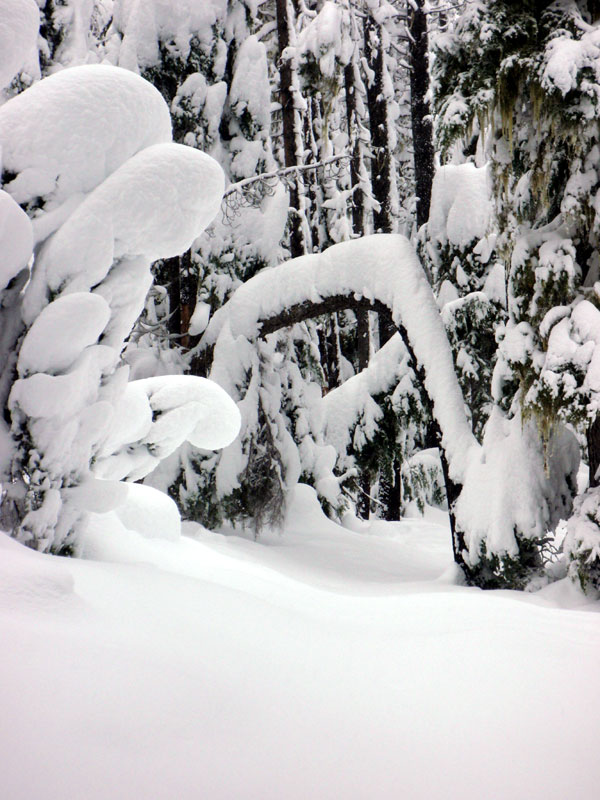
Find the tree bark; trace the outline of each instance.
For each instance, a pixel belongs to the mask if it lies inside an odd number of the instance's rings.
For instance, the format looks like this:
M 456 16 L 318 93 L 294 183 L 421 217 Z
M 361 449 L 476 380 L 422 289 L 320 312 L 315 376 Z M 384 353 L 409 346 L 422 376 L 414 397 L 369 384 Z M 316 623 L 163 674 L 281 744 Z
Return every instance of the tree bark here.
M 415 185 L 417 200 L 416 214 L 418 227 L 427 222 L 429 215 L 434 168 L 433 130 L 431 112 L 428 96 L 430 82 L 429 77 L 429 52 L 427 22 L 427 17 L 423 10 L 424 0 L 408 0 L 407 5 L 410 65 L 411 114 L 414 161 Z
M 276 6 L 279 64 L 279 90 L 282 113 L 284 156 L 285 167 L 298 166 L 296 148 L 296 112 L 293 91 L 293 77 L 291 60 L 286 56 L 285 51 L 290 45 L 290 23 L 288 5 L 288 0 L 276 0 Z M 299 191 L 295 182 L 290 189 L 290 253 L 292 258 L 305 254 L 305 245 L 302 232 L 300 213 Z
M 387 110 L 387 102 L 384 92 L 384 55 L 381 28 L 368 13 L 364 19 L 365 59 L 370 72 L 366 82 L 372 156 L 371 163 L 371 179 L 373 195 L 379 206 L 373 213 L 373 219 L 375 232 L 392 233 L 391 196 L 391 155 L 389 147 L 389 124 Z
M 600 417 L 597 417 L 588 428 L 586 434 L 588 449 L 589 477 L 589 487 L 594 488 L 600 486 L 600 476 L 599 472 L 600 466 Z

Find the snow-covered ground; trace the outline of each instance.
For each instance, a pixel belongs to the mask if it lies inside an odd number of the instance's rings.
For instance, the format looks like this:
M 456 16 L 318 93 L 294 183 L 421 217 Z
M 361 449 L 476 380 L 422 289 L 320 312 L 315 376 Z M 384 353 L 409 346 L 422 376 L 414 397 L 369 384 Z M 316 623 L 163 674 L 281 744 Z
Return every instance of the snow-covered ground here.
M 485 592 L 456 585 L 445 518 L 376 524 L 360 533 L 343 529 L 322 517 L 312 490 L 299 486 L 283 536 L 268 532 L 256 543 L 249 537 L 204 532 L 188 523 L 181 541 L 162 541 L 93 527 L 86 542 L 88 560 L 61 559 L 34 552 L 0 534 L 0 797 L 12 800 L 422 800 L 457 798 L 464 800 L 591 800 L 598 797 L 600 718 L 600 605 L 584 598 L 572 585 L 562 581 L 534 594 Z

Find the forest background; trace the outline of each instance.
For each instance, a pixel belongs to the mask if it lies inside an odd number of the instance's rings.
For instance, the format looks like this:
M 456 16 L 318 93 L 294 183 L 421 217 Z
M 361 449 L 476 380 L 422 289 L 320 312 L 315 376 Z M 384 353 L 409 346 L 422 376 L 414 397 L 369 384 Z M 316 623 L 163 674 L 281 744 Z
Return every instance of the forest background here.
M 122 503 L 107 482 L 137 481 L 171 496 L 183 517 L 215 528 L 225 519 L 260 528 L 282 522 L 289 489 L 300 480 L 312 484 L 331 516 L 398 519 L 410 503 L 448 505 L 454 554 L 468 582 L 481 586 L 523 588 L 567 572 L 585 589 L 600 588 L 598 368 L 599 317 L 598 202 L 599 10 L 595 2 L 326 2 L 295 0 L 52 2 L 3 0 L 0 33 L 6 41 L 0 121 L 2 160 L 3 244 L 33 221 L 32 243 L 11 253 L 3 271 L 0 399 L 3 405 L 3 526 L 34 549 L 74 555 L 86 517 Z M 177 410 L 205 399 L 205 385 L 164 381 L 165 376 L 209 376 L 237 401 L 242 433 L 232 444 L 201 438 Z M 128 134 L 127 111 L 144 90 L 115 77 L 114 94 L 93 95 L 99 64 L 120 67 L 152 84 Z M 87 146 L 105 159 L 97 176 L 66 160 L 82 143 L 68 138 L 78 103 L 82 118 L 94 107 Z M 223 203 L 201 209 L 206 234 L 173 234 L 173 219 L 203 190 Z M 138 165 L 120 180 L 101 130 L 120 130 Z M 150 151 L 172 136 L 155 90 L 170 113 L 173 142 L 210 155 L 226 174 L 224 195 L 208 161 L 192 161 L 184 150 Z M 139 178 L 138 191 L 116 211 L 133 219 L 125 235 L 105 209 Z M 162 175 L 153 206 L 127 207 L 144 189 L 142 170 Z M 66 345 L 87 318 L 81 349 L 64 356 Z M 146 431 L 131 423 L 141 407 L 153 410 Z M 581 457 L 589 466 L 589 481 L 576 482 Z M 293 284 L 279 266 L 287 260 L 300 278 Z M 185 194 L 171 207 L 169 180 Z M 91 202 L 98 235 L 83 212 Z M 48 181 L 47 163 L 54 158 L 55 179 Z M 56 378 L 72 400 L 65 407 Z M 167 386 L 183 386 L 175 401 Z

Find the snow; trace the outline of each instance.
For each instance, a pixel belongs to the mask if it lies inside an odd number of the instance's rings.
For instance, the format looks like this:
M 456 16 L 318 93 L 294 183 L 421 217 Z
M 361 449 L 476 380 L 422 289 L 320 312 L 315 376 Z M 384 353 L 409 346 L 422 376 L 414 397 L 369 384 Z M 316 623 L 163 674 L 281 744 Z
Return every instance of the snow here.
M 299 34 L 297 48 L 299 55 L 311 54 L 318 63 L 321 75 L 330 78 L 334 77 L 337 64 L 344 66 L 350 61 L 355 44 L 350 35 L 350 25 L 347 15 L 342 7 L 330 0 L 326 0 L 319 12 Z
M 88 193 L 135 153 L 153 144 L 171 141 L 171 123 L 168 108 L 158 90 L 138 76 L 126 70 L 106 65 L 85 65 L 62 70 L 36 83 L 0 107 L 0 146 L 3 169 L 16 174 L 16 178 L 5 185 L 4 189 L 21 205 L 41 197 L 45 202 L 45 211 L 53 210 L 75 193 Z
M 447 241 L 459 248 L 465 248 L 475 240 L 481 240 L 488 232 L 492 218 L 493 207 L 491 199 L 491 175 L 489 165 L 479 168 L 471 163 L 456 165 L 450 164 L 437 168 L 434 178 L 432 188 L 430 216 L 427 224 L 429 233 L 432 239 L 442 242 Z
M 18 364 L 20 376 L 36 372 L 61 372 L 70 367 L 87 346 L 95 343 L 110 319 L 110 308 L 104 299 L 97 295 L 79 292 L 58 298 L 44 308 L 32 324 L 21 345 Z
M 234 76 L 229 91 L 229 105 L 237 117 L 242 117 L 243 113 L 248 113 L 260 129 L 268 130 L 270 125 L 270 89 L 268 81 L 264 79 L 268 75 L 267 57 L 265 45 L 258 40 L 256 36 L 249 36 L 242 43 L 236 56 Z
M 33 234 L 30 220 L 25 213 L 6 192 L 0 190 L 0 251 L 2 255 L 0 262 L 0 291 L 6 288 L 9 283 L 22 269 L 26 267 L 31 257 L 33 249 Z
M 165 0 L 117 0 L 114 5 L 114 26 L 122 35 L 122 40 L 116 45 L 119 66 L 135 71 L 157 64 L 159 60 L 158 42 L 168 42 L 172 57 L 187 60 L 192 35 L 196 34 L 205 41 L 211 39 L 213 26 L 223 20 L 227 6 L 226 0 L 178 0 L 177 4 Z
M 90 289 L 106 278 L 116 261 L 114 276 L 95 291 L 105 294 L 113 310 L 120 307 L 126 318 L 124 336 L 122 330 L 114 331 L 111 339 L 120 342 L 129 332 L 141 310 L 149 284 L 143 289 L 143 281 L 150 282 L 148 267 L 153 260 L 175 256 L 185 251 L 214 218 L 220 206 L 224 182 L 222 170 L 214 160 L 202 152 L 173 142 L 149 146 L 129 159 L 97 187 L 77 208 L 43 248 L 36 263 L 36 271 L 25 301 L 25 318 L 30 321 L 36 317 L 45 301 L 46 285 L 54 292 L 79 292 Z M 122 303 L 131 296 L 133 309 Z M 123 291 L 126 284 L 131 285 L 131 292 Z M 135 290 L 142 281 L 142 291 Z
M 378 300 L 391 309 L 394 321 L 404 325 L 418 361 L 425 368 L 427 389 L 432 400 L 453 476 L 460 482 L 472 453 L 476 453 L 479 447 L 472 433 L 464 411 L 464 402 L 455 374 L 451 351 L 437 305 L 424 272 L 411 244 L 403 235 L 378 234 L 334 245 L 322 253 L 298 257 L 272 269 L 263 271 L 237 289 L 230 301 L 214 314 L 200 343 L 201 347 L 216 343 L 223 329 L 226 336 L 253 338 L 257 336 L 260 322 L 278 314 L 284 309 L 307 300 L 314 302 L 340 294 L 361 296 L 371 300 Z
M 577 88 L 579 74 L 584 70 L 589 70 L 596 80 L 590 83 L 592 87 L 597 83 L 598 73 L 598 63 L 600 56 L 600 31 L 595 25 L 581 35 L 581 39 L 573 40 L 570 33 L 564 32 L 554 38 L 547 46 L 546 63 L 542 77 L 542 87 L 551 90 L 555 88 L 559 90 L 563 97 L 570 91 Z
M 14 78 L 25 68 L 29 68 L 34 76 L 39 70 L 37 63 L 37 41 L 39 25 L 39 9 L 34 0 L 0 0 L 0 51 L 2 57 L 0 61 L 0 90 L 8 86 Z
M 195 376 L 165 375 L 128 382 L 115 407 L 114 422 L 104 442 L 93 471 L 101 479 L 122 479 L 137 480 L 146 476 L 165 458 L 174 453 L 186 440 L 195 447 L 210 450 L 225 447 L 235 439 L 240 429 L 240 413 L 235 403 L 223 389 L 211 380 Z
M 148 540 L 115 524 L 91 524 L 85 549 L 90 560 L 68 560 L 35 553 L 0 535 L 0 584 L 0 688 L 3 717 L 0 752 L 3 792 L 13 800 L 168 798 L 328 800 L 332 797 L 425 800 L 527 797 L 531 800 L 588 800 L 595 796 L 600 772 L 596 756 L 600 711 L 596 682 L 600 635 L 598 608 L 564 580 L 534 595 L 482 591 L 455 585 L 448 529 L 435 521 L 379 522 L 362 534 L 345 530 L 322 517 L 311 489 L 298 486 L 283 536 L 270 532 L 258 543 L 238 535 L 211 533 L 188 523 L 178 541 Z
M 499 408 L 495 405 L 486 426 L 482 451 L 471 460 L 465 475 L 464 486 L 454 508 L 458 527 L 464 531 L 470 563 L 475 564 L 479 560 L 480 546 L 484 541 L 489 552 L 501 555 L 517 556 L 518 552 L 515 530 L 522 536 L 543 538 L 569 511 L 570 488 L 565 482 L 566 475 L 574 486 L 579 462 L 579 449 L 574 435 L 556 425 L 546 444 L 546 454 L 542 449 L 539 432 L 534 420 L 521 418 L 519 413 L 509 420 Z
M 325 439 L 334 445 L 338 453 L 344 453 L 351 443 L 350 439 L 354 427 L 362 415 L 373 418 L 372 434 L 376 429 L 376 422 L 382 415 L 382 411 L 371 398 L 375 395 L 391 391 L 407 368 L 406 359 L 406 349 L 399 334 L 395 334 L 387 343 L 374 354 L 366 368 L 326 394 L 322 400 L 324 416 Z
M 118 505 L 114 512 L 116 516 L 127 530 L 132 530 L 146 538 L 158 538 L 175 541 L 180 537 L 181 529 L 181 518 L 176 504 L 168 495 L 151 487 L 136 483 L 126 483 L 127 493 L 124 502 Z

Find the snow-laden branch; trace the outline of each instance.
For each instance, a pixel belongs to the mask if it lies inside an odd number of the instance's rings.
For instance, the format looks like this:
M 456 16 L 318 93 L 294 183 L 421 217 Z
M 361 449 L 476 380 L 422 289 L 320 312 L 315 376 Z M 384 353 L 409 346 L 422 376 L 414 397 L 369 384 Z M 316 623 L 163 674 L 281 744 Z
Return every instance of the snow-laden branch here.
M 229 186 L 223 195 L 222 204 L 223 215 L 225 220 L 229 220 L 238 214 L 241 207 L 259 207 L 265 197 L 273 196 L 279 183 L 290 189 L 298 180 L 299 176 L 306 172 L 315 171 L 321 171 L 324 179 L 330 179 L 337 176 L 340 171 L 349 164 L 351 157 L 348 153 L 342 153 L 314 163 L 287 167 L 259 174 L 239 181 Z
M 222 330 L 227 327 L 233 335 L 255 340 L 269 329 L 269 321 L 304 303 L 320 304 L 328 298 L 344 295 L 388 307 L 396 325 L 404 330 L 419 366 L 424 372 L 424 384 L 432 403 L 433 413 L 442 431 L 442 442 L 448 458 L 452 479 L 461 483 L 471 453 L 479 449 L 466 416 L 463 397 L 456 378 L 452 356 L 446 333 L 432 291 L 412 246 L 403 235 L 379 234 L 335 245 L 322 253 L 299 257 L 270 270 L 263 271 L 239 288 L 228 303 L 216 312 L 200 343 L 200 350 L 216 343 Z

